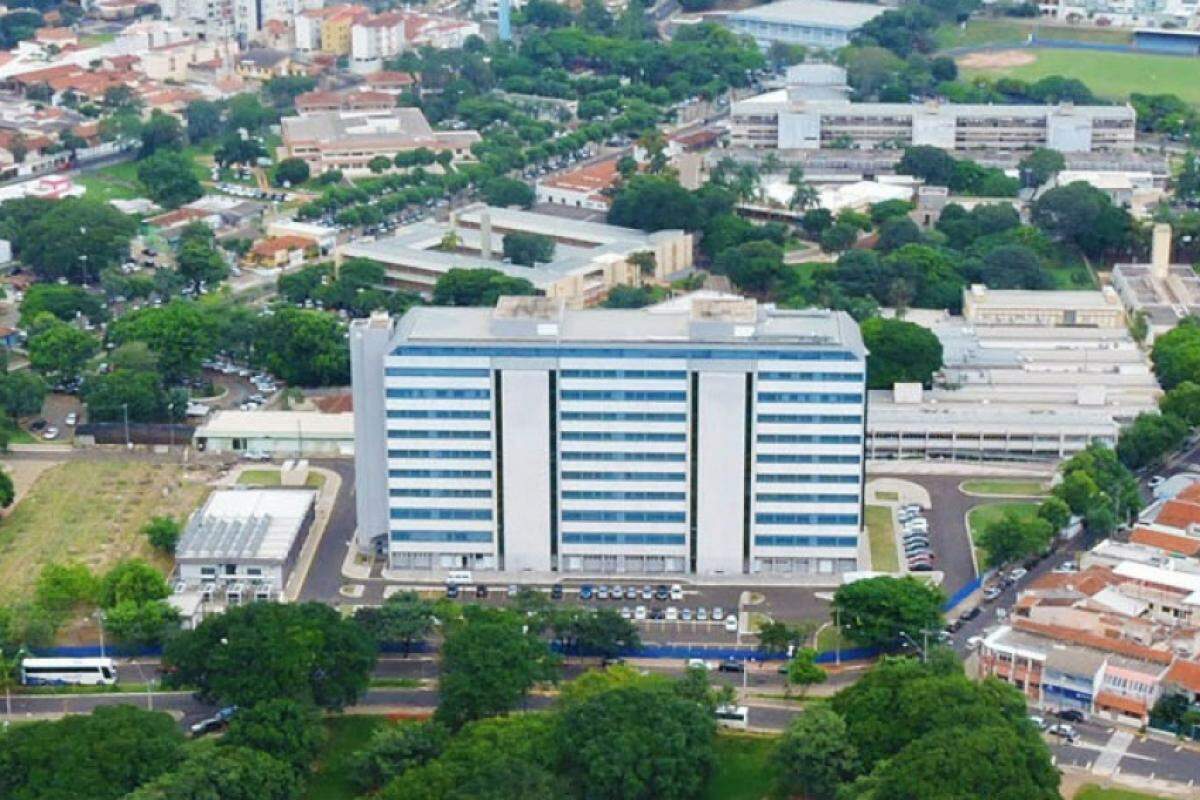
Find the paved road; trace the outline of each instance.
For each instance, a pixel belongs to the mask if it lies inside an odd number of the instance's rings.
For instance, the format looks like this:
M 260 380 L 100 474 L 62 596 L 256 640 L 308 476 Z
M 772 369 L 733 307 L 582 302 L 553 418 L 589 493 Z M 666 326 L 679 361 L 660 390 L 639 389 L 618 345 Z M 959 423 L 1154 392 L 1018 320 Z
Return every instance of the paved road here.
M 312 464 L 336 472 L 342 480 L 332 512 L 300 593 L 300 599 L 322 601 L 337 604 L 340 598 L 339 589 L 343 583 L 341 570 L 349 542 L 353 539 L 356 526 L 354 466 L 352 461 L 347 459 L 310 459 Z M 378 603 L 382 601 L 382 585 L 374 587 L 373 595 L 357 602 L 371 602 Z

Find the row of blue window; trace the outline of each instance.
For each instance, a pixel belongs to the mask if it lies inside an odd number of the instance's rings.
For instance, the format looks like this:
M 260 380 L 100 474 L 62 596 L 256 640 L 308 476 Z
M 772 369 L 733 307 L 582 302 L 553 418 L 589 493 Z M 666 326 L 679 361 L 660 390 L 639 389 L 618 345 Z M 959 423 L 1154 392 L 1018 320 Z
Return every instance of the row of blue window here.
M 642 422 L 686 422 L 686 415 L 682 413 L 636 412 L 597 412 L 565 411 L 560 414 L 562 421 L 619 421 Z
M 430 409 L 408 409 L 404 410 L 387 410 L 387 417 L 396 419 L 490 419 L 490 411 L 486 410 Z
M 489 377 L 491 373 L 490 369 L 486 367 L 473 368 L 459 367 L 389 367 L 384 371 L 388 377 Z
M 636 533 L 573 533 L 563 533 L 561 537 L 563 544 L 614 545 L 671 545 L 682 546 L 687 542 L 684 534 Z
M 417 469 L 390 469 L 388 473 L 390 478 L 439 479 L 484 479 L 489 480 L 493 477 L 491 470 L 439 470 Z
M 860 435 L 834 435 L 830 434 L 822 435 L 792 434 L 758 434 L 757 441 L 764 444 L 858 444 L 862 441 Z
M 659 482 L 677 482 L 686 480 L 686 474 L 681 472 L 625 472 L 617 471 L 609 472 L 587 471 L 564 471 L 561 478 L 565 481 L 573 480 L 588 481 L 636 481 Z
M 798 514 L 776 513 L 756 513 L 755 522 L 759 524 L 780 524 L 813 525 L 825 524 L 834 525 L 846 525 L 857 524 L 859 517 L 855 514 Z
M 758 483 L 813 483 L 836 484 L 857 484 L 860 479 L 858 475 L 816 474 L 801 473 L 791 474 L 760 473 L 757 477 Z
M 723 360 L 837 361 L 861 361 L 860 357 L 847 351 L 788 348 L 732 348 L 624 347 L 532 346 L 510 345 L 475 346 L 422 345 L 404 344 L 394 349 L 390 355 L 401 357 L 498 357 L 555 358 L 601 358 Z
M 448 389 L 426 388 L 387 388 L 386 397 L 394 399 L 489 399 L 491 395 L 490 389 Z
M 757 414 L 757 421 L 761 423 L 804 424 L 862 424 L 862 415 L 806 415 L 784 414 Z
M 388 449 L 388 457 L 394 459 L 410 458 L 415 459 L 489 459 L 493 456 L 490 451 L 462 450 L 398 450 Z
M 580 461 L 620 461 L 643 462 L 685 462 L 685 453 L 634 452 L 630 453 L 614 452 L 582 452 L 566 451 L 561 454 L 561 459 L 565 461 L 575 460 Z
M 560 374 L 564 378 L 578 378 L 627 379 L 686 379 L 688 374 L 685 370 L 625 370 L 603 369 L 563 369 Z
M 850 548 L 857 547 L 857 537 L 809 536 L 773 535 L 756 535 L 753 542 L 757 546 L 769 547 L 773 546 L 802 547 L 843 547 Z
M 490 430 L 388 430 L 388 439 L 451 439 L 484 440 L 490 439 L 492 435 Z
M 792 463 L 815 464 L 860 464 L 860 457 L 856 455 L 824 455 L 764 453 L 756 455 L 756 462 L 761 463 Z
M 859 496 L 855 494 L 806 494 L 800 493 L 796 494 L 782 493 L 757 493 L 756 500 L 760 502 L 831 503 L 835 504 L 839 503 L 854 504 L 859 503 Z
M 821 372 L 776 372 L 771 371 L 758 373 L 759 380 L 808 381 L 862 382 L 863 378 L 863 373 Z
M 662 523 L 685 522 L 685 512 L 645 511 L 580 510 L 563 510 L 562 515 L 562 521 L 585 522 L 647 522 Z
M 649 432 L 631 432 L 609 431 L 596 432 L 586 431 L 566 431 L 561 434 L 561 438 L 565 441 L 623 441 L 646 442 L 683 442 L 686 438 L 685 433 Z
M 392 497 L 455 498 L 491 498 L 491 489 L 434 489 L 412 488 L 391 488 L 388 493 Z
M 759 392 L 758 397 L 758 402 L 763 403 L 829 403 L 834 404 L 863 403 L 863 395 L 859 393 L 805 393 L 780 392 Z
M 632 390 L 562 390 L 561 395 L 561 400 L 588 401 L 635 401 L 658 402 L 684 402 L 687 397 L 686 392 L 678 391 Z
M 566 490 L 561 493 L 564 500 L 629 500 L 652 501 L 681 501 L 686 499 L 686 494 L 682 492 L 644 491 L 598 491 Z
M 436 542 L 447 543 L 451 542 L 466 543 L 490 543 L 493 538 L 491 531 L 447 531 L 410 530 L 406 531 L 392 531 L 389 538 L 395 542 Z
M 465 508 L 448 508 L 444 509 L 432 508 L 392 508 L 389 515 L 394 519 L 422 519 L 435 520 L 439 519 L 458 520 L 492 520 L 492 510 L 488 508 L 477 509 Z

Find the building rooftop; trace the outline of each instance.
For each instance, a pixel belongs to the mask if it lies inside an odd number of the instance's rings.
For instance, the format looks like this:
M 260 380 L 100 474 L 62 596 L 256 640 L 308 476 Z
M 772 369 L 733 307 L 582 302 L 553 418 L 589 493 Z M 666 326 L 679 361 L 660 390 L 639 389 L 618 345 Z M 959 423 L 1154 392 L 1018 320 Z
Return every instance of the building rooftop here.
M 214 413 L 205 424 L 196 429 L 195 437 L 219 436 L 223 437 L 253 435 L 299 435 L 312 438 L 348 438 L 353 436 L 353 413 L 330 414 L 290 411 L 248 411 L 222 410 Z
M 782 310 L 750 300 L 708 300 L 678 312 L 594 308 L 582 310 L 569 309 L 559 300 L 536 297 L 500 298 L 496 309 L 417 306 L 406 313 L 397 326 L 395 340 L 401 342 L 439 341 L 509 341 L 530 344 L 599 344 L 617 342 L 662 346 L 681 343 L 844 348 L 859 356 L 866 356 L 857 325 L 845 312 L 818 310 Z
M 884 6 L 852 2 L 838 2 L 834 0 L 780 0 L 773 3 L 736 12 L 730 15 L 731 19 L 759 20 L 795 24 L 805 24 L 825 28 L 840 28 L 853 31 L 888 10 Z
M 316 493 L 311 490 L 271 490 L 215 490 L 202 507 L 190 519 L 176 549 L 176 560 L 220 560 L 225 559 L 279 561 L 286 559 L 300 531 L 304 519 L 315 501 Z
M 479 134 L 474 131 L 434 131 L 419 108 L 396 107 L 387 109 L 313 112 L 301 116 L 284 118 L 281 122 L 284 142 L 313 141 L 343 146 L 379 142 L 390 143 L 400 138 L 412 147 L 427 146 L 434 148 L 443 147 L 447 144 L 460 144 L 464 146 L 479 140 Z
M 1110 287 L 1107 291 L 1083 290 L 1003 290 L 991 289 L 982 284 L 974 284 L 964 290 L 964 297 L 969 296 L 972 302 L 979 306 L 1016 307 L 1020 308 L 1098 310 L 1113 308 L 1121 309 L 1119 297 Z
M 775 90 L 734 102 L 732 108 L 733 113 L 754 113 L 762 111 L 799 110 L 829 114 L 844 114 L 850 111 L 858 111 L 904 119 L 918 118 L 967 117 L 978 119 L 1010 119 L 1016 117 L 1044 118 L 1051 115 L 1058 117 L 1072 116 L 1094 120 L 1134 121 L 1137 115 L 1132 107 L 1123 105 L 1023 104 L 979 104 L 943 102 L 934 100 L 918 103 L 853 102 L 849 99 L 817 94 L 807 98 L 805 84 L 799 84 L 799 92 L 792 87 Z

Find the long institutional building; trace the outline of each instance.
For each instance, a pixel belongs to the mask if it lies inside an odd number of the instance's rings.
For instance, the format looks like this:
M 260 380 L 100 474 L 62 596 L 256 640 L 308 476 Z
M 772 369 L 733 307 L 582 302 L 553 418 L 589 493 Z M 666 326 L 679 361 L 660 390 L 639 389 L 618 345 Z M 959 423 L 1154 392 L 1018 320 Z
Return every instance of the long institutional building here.
M 956 104 L 932 101 L 924 103 L 851 103 L 844 69 L 826 64 L 806 64 L 789 68 L 786 87 L 732 104 L 730 142 L 733 147 L 755 150 L 896 149 L 925 144 L 948 150 L 977 151 L 1020 151 L 1046 147 L 1065 153 L 1128 151 L 1134 149 L 1136 114 L 1130 106 L 1020 105 Z
M 856 323 L 841 311 L 784 311 L 743 299 L 696 301 L 687 309 L 575 310 L 550 297 L 501 298 L 496 308 L 417 307 L 396 322 L 381 314 L 351 325 L 351 343 L 356 435 L 358 546 L 365 552 L 384 545 L 393 570 L 459 569 L 642 574 L 838 574 L 858 568 L 862 520 L 865 351 Z

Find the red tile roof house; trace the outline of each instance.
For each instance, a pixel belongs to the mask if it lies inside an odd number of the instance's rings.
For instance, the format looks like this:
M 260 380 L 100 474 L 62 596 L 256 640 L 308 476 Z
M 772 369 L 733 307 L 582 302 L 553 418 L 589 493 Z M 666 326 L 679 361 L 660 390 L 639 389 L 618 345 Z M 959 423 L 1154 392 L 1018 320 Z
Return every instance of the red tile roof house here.
M 301 265 L 307 258 L 314 257 L 320 253 L 316 242 L 306 237 L 290 235 L 262 239 L 253 246 L 246 257 L 246 263 L 251 266 L 262 268 L 272 268 Z

